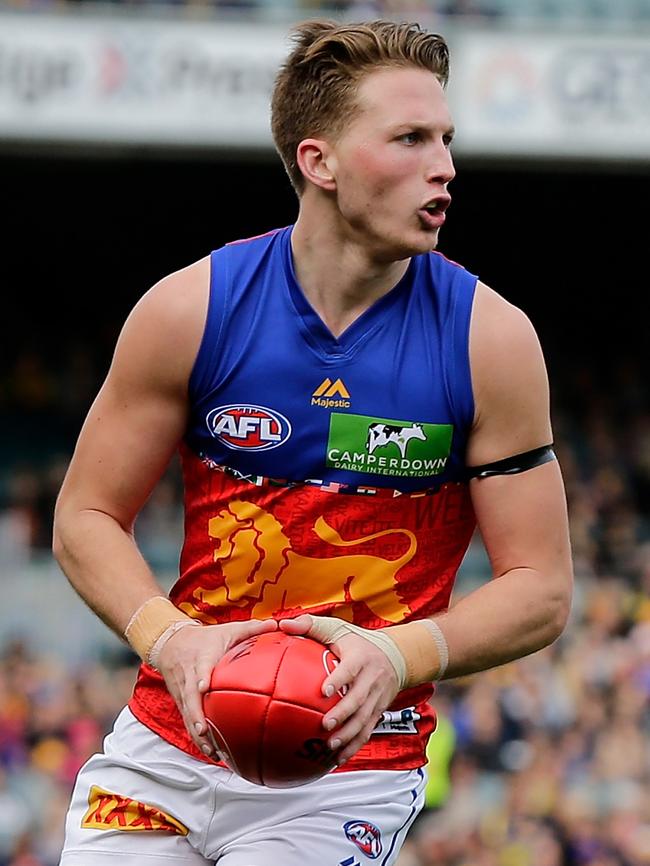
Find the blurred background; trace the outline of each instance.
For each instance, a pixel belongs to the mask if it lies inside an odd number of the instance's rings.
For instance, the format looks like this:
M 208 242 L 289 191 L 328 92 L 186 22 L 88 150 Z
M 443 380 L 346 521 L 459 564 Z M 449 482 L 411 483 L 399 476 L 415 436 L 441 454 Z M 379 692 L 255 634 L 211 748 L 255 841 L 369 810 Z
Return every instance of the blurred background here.
M 130 694 L 135 674 L 135 657 L 91 614 L 70 588 L 50 555 L 52 507 L 82 421 L 107 369 L 119 329 L 132 304 L 156 281 L 222 244 L 294 221 L 297 203 L 269 140 L 268 99 L 275 69 L 287 50 L 290 24 L 314 16 L 351 20 L 379 17 L 416 21 L 447 36 L 452 50 L 451 105 L 458 129 L 453 204 L 439 247 L 528 313 L 541 336 L 552 384 L 555 437 L 568 492 L 577 587 L 571 622 L 556 645 L 532 657 L 474 677 L 442 684 L 434 700 L 441 719 L 430 749 L 428 805 L 405 844 L 399 866 L 639 866 L 650 863 L 650 420 L 648 390 L 647 262 L 650 188 L 650 0 L 240 0 L 16 0 L 0 2 L 0 188 L 3 214 L 0 335 L 0 573 L 5 601 L 0 612 L 0 866 L 56 866 L 60 850 L 64 815 L 75 772 L 100 741 Z M 182 528 L 179 476 L 174 463 L 152 496 L 136 526 L 139 544 L 166 586 L 175 579 Z M 460 571 L 457 596 L 490 577 L 479 539 L 475 540 Z

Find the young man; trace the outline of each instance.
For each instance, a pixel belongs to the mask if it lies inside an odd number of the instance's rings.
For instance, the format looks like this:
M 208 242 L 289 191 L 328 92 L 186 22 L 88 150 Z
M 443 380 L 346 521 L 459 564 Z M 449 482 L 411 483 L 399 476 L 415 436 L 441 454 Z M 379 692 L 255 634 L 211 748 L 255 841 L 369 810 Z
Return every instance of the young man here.
M 82 431 L 56 510 L 55 553 L 74 588 L 110 627 L 127 638 L 143 660 L 133 697 L 104 746 L 79 773 L 68 817 L 64 866 L 152 862 L 230 866 L 331 866 L 361 862 L 394 863 L 405 834 L 422 803 L 426 741 L 435 723 L 429 701 L 434 680 L 486 669 L 538 650 L 562 633 L 570 603 L 571 569 L 563 485 L 552 451 L 546 373 L 536 335 L 525 316 L 462 268 L 434 252 L 450 200 L 452 124 L 444 94 L 449 60 L 444 40 L 413 25 L 306 23 L 296 30 L 296 45 L 276 80 L 272 118 L 275 141 L 300 200 L 296 225 L 226 247 L 155 285 L 135 306 L 119 339 L 113 364 Z M 324 721 L 331 748 L 341 748 L 339 769 L 308 786 L 283 791 L 250 785 L 215 763 L 200 700 L 214 665 L 232 644 L 277 627 L 332 643 L 342 662 L 323 684 L 325 692 L 347 685 L 347 692 Z M 186 490 L 186 535 L 179 578 L 167 600 L 133 541 L 133 521 L 180 442 Z M 448 609 L 452 584 L 477 520 L 496 578 Z

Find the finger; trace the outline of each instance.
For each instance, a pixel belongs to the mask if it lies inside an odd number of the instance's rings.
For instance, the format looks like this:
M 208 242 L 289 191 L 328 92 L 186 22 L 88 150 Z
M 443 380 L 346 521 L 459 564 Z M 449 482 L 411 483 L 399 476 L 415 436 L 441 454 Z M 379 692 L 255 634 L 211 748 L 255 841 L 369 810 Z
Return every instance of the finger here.
M 276 620 L 270 619 L 264 620 L 253 620 L 237 623 L 241 628 L 237 638 L 237 642 L 260 634 L 273 632 L 278 630 L 278 625 Z
M 208 690 L 210 683 L 212 674 L 213 666 L 209 664 L 197 665 L 197 688 L 200 694 L 204 694 Z
M 213 664 L 207 662 L 205 663 L 197 664 L 197 688 L 200 695 L 202 696 L 207 692 L 210 687 L 211 679 L 212 678 Z
M 188 683 L 183 690 L 182 699 L 182 712 L 187 729 L 196 745 L 204 754 L 209 755 L 213 752 L 212 746 L 207 734 L 207 723 L 203 711 L 202 698 L 202 694 L 196 686 L 192 687 Z
M 281 631 L 287 634 L 300 635 L 304 635 L 309 632 L 313 625 L 313 621 L 311 615 L 305 614 L 291 619 L 281 619 L 278 624 Z
M 350 676 L 349 681 L 351 684 L 346 690 L 343 696 L 324 716 L 323 721 L 323 726 L 326 730 L 331 731 L 337 728 L 337 731 L 364 706 L 368 698 L 368 687 L 361 681 Z
M 350 751 L 354 752 L 364 743 L 364 731 L 368 725 L 357 715 L 353 715 L 347 724 L 333 731 L 331 736 L 327 742 L 328 747 L 334 752 L 339 752 L 338 758 L 347 759 Z
M 343 698 L 330 710 L 325 714 L 322 724 L 325 730 L 329 732 L 336 730 L 338 734 L 341 729 L 349 719 L 353 717 L 363 702 L 357 700 L 347 701 L 348 694 Z
M 347 762 L 352 757 L 369 741 L 374 725 L 366 725 L 357 736 L 352 739 L 337 755 L 337 765 L 340 766 Z
M 384 691 L 381 681 L 377 679 L 378 673 L 359 666 L 354 667 L 348 663 L 347 668 L 349 672 L 346 678 L 350 685 L 343 693 L 341 699 L 324 715 L 323 725 L 327 731 L 336 731 L 336 735 L 344 745 L 356 735 L 363 726 L 369 724 L 372 728 L 383 707 L 384 697 Z M 345 667 L 343 661 L 338 668 Z
M 342 695 L 346 695 L 349 691 L 350 684 L 354 681 L 359 672 L 359 665 L 344 661 L 340 661 L 334 668 L 332 672 L 324 679 L 322 686 L 322 693 L 327 697 L 331 697 L 337 692 Z
M 333 751 L 341 750 L 339 757 L 346 760 L 367 742 L 376 725 L 377 715 L 377 703 L 373 700 L 362 703 L 356 712 L 349 716 L 347 720 L 332 731 L 328 741 L 329 748 Z
M 226 639 L 222 649 L 224 653 L 247 640 L 262 634 L 277 631 L 277 624 L 275 620 L 270 619 L 268 620 L 254 620 L 237 622 L 231 623 L 226 626 Z M 215 625 L 215 629 L 224 627 Z
M 182 717 L 185 726 L 196 747 L 207 755 L 212 754 L 213 750 L 211 743 L 207 736 L 207 724 L 203 715 L 202 694 L 196 685 L 197 677 L 193 667 L 186 669 L 181 666 L 176 666 L 173 670 L 168 672 L 165 678 L 166 685 L 176 704 Z M 209 675 L 205 678 L 209 683 Z

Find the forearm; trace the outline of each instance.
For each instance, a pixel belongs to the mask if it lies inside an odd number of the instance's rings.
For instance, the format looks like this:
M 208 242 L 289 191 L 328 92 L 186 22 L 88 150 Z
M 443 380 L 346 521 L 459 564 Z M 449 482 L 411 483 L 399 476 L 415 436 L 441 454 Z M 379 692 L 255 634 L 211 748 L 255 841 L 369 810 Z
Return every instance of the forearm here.
M 496 577 L 464 597 L 445 613 L 432 618 L 440 627 L 448 644 L 449 660 L 445 678 L 457 677 L 497 666 L 530 654 L 553 642 L 564 630 L 570 607 L 570 592 L 568 582 L 529 568 L 518 568 Z
M 497 666 L 532 653 L 551 643 L 561 634 L 569 613 L 571 593 L 569 575 L 545 575 L 533 568 L 517 568 L 505 573 L 466 596 L 449 610 L 427 620 L 421 619 L 376 630 L 362 628 L 334 617 L 314 616 L 304 617 L 294 625 L 292 620 L 282 620 L 279 627 L 291 633 L 304 633 L 336 648 L 341 640 L 352 634 L 360 636 L 383 651 L 393 665 L 399 690 L 426 682 L 465 675 Z
M 101 511 L 87 509 L 61 513 L 55 518 L 53 552 L 63 571 L 73 587 L 86 603 L 120 638 L 124 638 L 124 631 L 134 612 L 151 596 L 167 595 L 159 585 L 138 549 L 132 534 L 124 529 L 113 517 Z

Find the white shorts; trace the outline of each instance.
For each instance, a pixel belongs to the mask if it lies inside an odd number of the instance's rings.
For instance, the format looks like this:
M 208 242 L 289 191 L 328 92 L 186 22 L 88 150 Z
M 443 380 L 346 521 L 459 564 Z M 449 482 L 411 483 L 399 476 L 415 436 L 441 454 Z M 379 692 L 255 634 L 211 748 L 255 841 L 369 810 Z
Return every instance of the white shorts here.
M 425 778 L 422 769 L 402 771 L 353 771 L 326 775 L 313 783 L 289 789 L 272 789 L 251 784 L 229 771 L 197 760 L 171 745 L 140 723 L 127 708 L 123 710 L 104 742 L 104 753 L 92 756 L 78 774 L 66 822 L 66 838 L 60 866 L 202 866 L 215 863 L 223 866 L 389 866 L 395 862 L 407 832 L 423 805 Z

